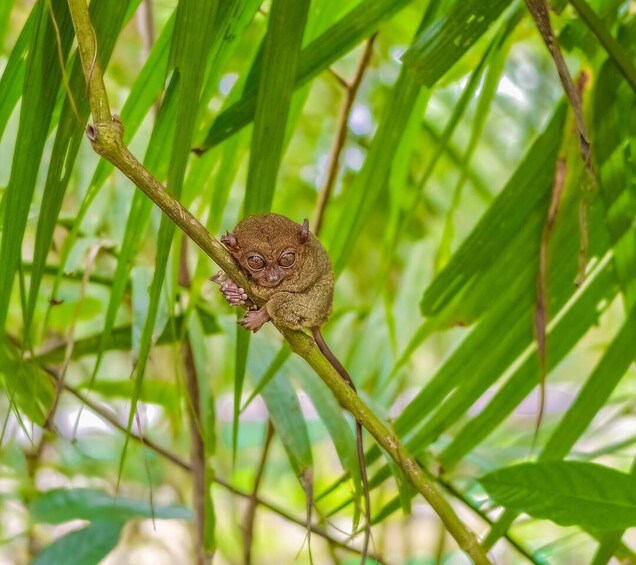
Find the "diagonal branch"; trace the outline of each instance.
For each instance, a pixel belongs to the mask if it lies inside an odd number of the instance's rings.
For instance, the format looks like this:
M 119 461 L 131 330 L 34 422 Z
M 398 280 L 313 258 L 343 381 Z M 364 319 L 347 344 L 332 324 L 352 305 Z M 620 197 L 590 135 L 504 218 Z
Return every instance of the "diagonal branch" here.
M 113 164 L 150 198 L 158 207 L 240 286 L 248 288 L 246 277 L 239 269 L 229 254 L 218 240 L 210 235 L 202 224 L 185 208 L 167 192 L 164 188 L 143 166 L 128 149 L 123 141 L 123 127 L 117 115 L 111 117 L 100 62 L 96 51 L 95 36 L 89 17 L 86 0 L 69 0 L 69 6 L 88 87 L 88 95 L 94 122 L 87 129 L 87 135 L 95 151 Z M 330 389 L 339 401 L 374 437 L 386 452 L 395 460 L 411 483 L 426 499 L 444 523 L 461 548 L 479 565 L 490 562 L 473 531 L 466 526 L 434 484 L 424 473 L 413 457 L 399 441 L 395 434 L 386 427 L 340 376 L 318 349 L 313 339 L 303 332 L 278 327 L 294 352 L 303 357 Z M 263 302 L 251 298 L 258 306 Z

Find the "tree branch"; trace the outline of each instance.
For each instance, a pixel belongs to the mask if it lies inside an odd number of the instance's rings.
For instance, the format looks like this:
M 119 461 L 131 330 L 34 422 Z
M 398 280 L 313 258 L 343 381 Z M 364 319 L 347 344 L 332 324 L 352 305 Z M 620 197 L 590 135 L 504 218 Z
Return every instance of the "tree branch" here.
M 249 288 L 245 276 L 219 241 L 210 235 L 202 224 L 185 208 L 167 192 L 164 188 L 138 161 L 123 142 L 123 127 L 118 116 L 111 116 L 100 65 L 96 50 L 95 35 L 90 22 L 86 0 L 69 0 L 69 6 L 88 87 L 88 95 L 94 122 L 87 127 L 87 135 L 95 151 L 113 164 L 137 186 L 185 233 L 241 287 Z M 422 494 L 442 520 L 459 545 L 478 564 L 490 563 L 475 534 L 461 520 L 447 501 L 396 437 L 345 382 L 318 349 L 313 339 L 303 332 L 278 327 L 295 352 L 304 358 L 331 390 L 344 408 L 351 412 L 398 464 L 414 487 Z M 249 297 L 259 306 L 263 302 Z
M 242 529 L 243 537 L 243 545 L 244 561 L 245 565 L 250 565 L 252 562 L 252 549 L 254 534 L 254 528 L 258 498 L 258 492 L 264 472 L 272 440 L 274 436 L 274 428 L 270 419 L 268 420 L 265 441 L 261 455 L 254 482 L 248 507 L 245 513 Z

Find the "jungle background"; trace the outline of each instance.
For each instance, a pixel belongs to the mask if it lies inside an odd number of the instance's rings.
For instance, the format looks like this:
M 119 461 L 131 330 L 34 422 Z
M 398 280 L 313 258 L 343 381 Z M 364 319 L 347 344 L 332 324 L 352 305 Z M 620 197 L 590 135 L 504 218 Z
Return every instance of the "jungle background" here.
M 375 417 L 391 428 L 494 563 L 636 563 L 636 109 L 636 4 L 629 0 L 527 0 L 218 0 L 90 0 L 89 11 L 99 54 L 82 69 L 71 15 L 85 0 L 0 1 L 0 323 L 3 329 L 0 362 L 0 562 L 5 563 L 203 563 L 310 563 L 304 506 L 311 486 L 315 504 L 310 548 L 314 563 L 358 563 L 361 538 L 348 535 L 362 525 L 353 420 L 320 378 L 271 326 L 249 337 L 208 278 L 219 270 L 215 263 L 122 174 L 94 151 L 84 132 L 96 110 L 85 82 L 102 72 L 111 110 L 119 115 L 131 153 L 217 238 L 246 214 L 271 210 L 310 224 L 330 253 L 337 278 L 334 311 L 323 332 Z M 406 480 L 403 468 L 365 434 L 373 514 L 372 556 L 385 563 L 469 563 L 431 506 Z

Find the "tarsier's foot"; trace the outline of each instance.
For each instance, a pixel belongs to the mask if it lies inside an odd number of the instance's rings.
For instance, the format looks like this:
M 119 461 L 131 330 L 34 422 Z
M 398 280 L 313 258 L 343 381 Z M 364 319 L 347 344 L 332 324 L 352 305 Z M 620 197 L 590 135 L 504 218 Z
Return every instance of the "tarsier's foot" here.
M 220 272 L 210 278 L 211 281 L 219 284 L 221 292 L 231 306 L 246 306 L 251 305 L 251 301 L 248 300 L 248 297 L 243 288 L 240 287 L 230 279 L 227 276 L 223 271 L 218 271 Z
M 267 322 L 270 320 L 270 316 L 265 308 L 262 308 L 254 310 L 249 310 L 245 315 L 238 323 L 246 329 L 255 333 Z

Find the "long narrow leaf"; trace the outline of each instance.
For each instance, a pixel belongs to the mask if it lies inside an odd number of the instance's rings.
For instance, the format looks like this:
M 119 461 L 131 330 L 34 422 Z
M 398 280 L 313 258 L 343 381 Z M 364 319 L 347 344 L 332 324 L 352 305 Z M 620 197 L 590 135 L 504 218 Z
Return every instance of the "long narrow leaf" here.
M 50 7 L 56 19 L 57 29 L 53 23 L 45 1 L 41 0 L 32 8 L 36 11 L 37 27 L 28 56 L 18 135 L 6 198 L 6 208 L 0 252 L 0 328 L 5 326 L 13 283 L 21 253 L 21 246 L 45 141 L 48 135 L 50 122 L 62 76 L 58 55 L 58 48 L 65 59 L 70 47 L 72 36 L 72 26 L 66 1 L 51 0 Z M 36 83 L 40 88 L 31 88 Z M 59 37 L 55 32 L 59 28 Z

